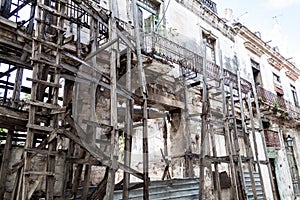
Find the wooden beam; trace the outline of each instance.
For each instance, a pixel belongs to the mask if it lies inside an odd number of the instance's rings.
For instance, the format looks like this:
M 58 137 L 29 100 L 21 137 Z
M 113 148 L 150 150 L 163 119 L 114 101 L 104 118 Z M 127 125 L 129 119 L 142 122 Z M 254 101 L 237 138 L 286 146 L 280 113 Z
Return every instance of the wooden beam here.
M 133 103 L 131 99 L 127 99 L 126 102 L 126 112 L 125 116 L 126 130 L 124 135 L 125 139 L 124 152 L 124 165 L 129 166 L 130 166 L 131 160 L 132 139 L 133 127 Z M 130 92 L 132 88 L 131 85 L 131 57 L 131 51 L 128 47 L 127 50 L 127 55 L 126 76 L 126 89 Z M 123 196 L 122 194 L 123 199 L 129 199 L 129 194 L 128 189 L 129 191 L 130 178 L 130 174 L 126 172 L 124 172 L 124 176 L 123 181 L 124 179 L 123 188 Z
M 143 67 L 142 57 L 141 50 L 141 44 L 139 22 L 137 0 L 132 0 L 133 6 L 133 16 L 135 36 L 136 42 L 136 48 L 138 72 L 139 83 L 141 84 L 140 91 L 142 97 L 143 117 L 142 121 L 143 123 L 143 179 L 144 183 L 143 192 L 143 199 L 145 200 L 149 200 L 149 184 L 150 180 L 149 175 L 149 162 L 148 141 L 148 127 L 147 123 L 148 117 L 147 108 L 148 104 L 147 99 L 148 93 L 146 83 L 147 85 L 145 74 Z
M 104 165 L 110 167 L 112 163 L 111 162 L 106 154 L 98 148 L 94 146 L 91 145 L 84 140 L 86 134 L 84 132 L 81 128 L 81 127 L 74 123 L 73 119 L 69 116 L 66 116 L 66 119 L 70 125 L 75 130 L 78 135 L 79 136 L 75 135 L 74 134 L 67 130 L 62 133 L 64 135 L 68 138 L 72 140 L 76 143 L 78 144 L 84 149 L 90 153 L 93 157 Z M 117 164 L 120 169 L 129 173 L 140 179 L 143 179 L 143 175 L 139 172 L 123 164 L 118 162 Z
M 179 100 L 174 100 L 170 98 L 157 94 L 152 93 L 148 93 L 148 99 L 151 103 L 152 101 L 160 104 L 166 105 L 171 107 L 184 109 L 184 102 L 178 101 Z
M 111 132 L 110 145 L 110 159 L 112 163 L 109 169 L 109 171 L 106 188 L 106 200 L 113 200 L 114 191 L 115 183 L 115 176 L 117 164 L 119 147 L 119 134 L 117 130 L 118 123 L 117 100 L 117 66 L 118 68 L 120 63 L 119 54 L 119 44 L 117 43 L 112 46 L 111 50 L 110 65 L 110 79 L 111 83 L 110 98 L 110 117 L 111 125 L 113 128 Z M 109 32 L 110 32 L 109 36 L 111 41 L 117 38 L 117 32 L 116 21 L 115 17 L 119 14 L 117 13 L 118 7 L 116 0 L 111 0 L 109 4 L 109 9 L 111 13 L 111 17 L 109 19 Z

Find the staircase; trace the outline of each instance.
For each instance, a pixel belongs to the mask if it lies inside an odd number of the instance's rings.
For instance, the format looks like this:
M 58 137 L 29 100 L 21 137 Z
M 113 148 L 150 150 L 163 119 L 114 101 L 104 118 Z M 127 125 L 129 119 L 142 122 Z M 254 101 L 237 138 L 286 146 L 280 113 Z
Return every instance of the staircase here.
M 254 194 L 252 189 L 250 173 L 248 172 L 244 172 L 245 181 L 247 193 L 248 200 L 253 200 L 255 199 Z M 263 191 L 262 186 L 260 179 L 259 173 L 253 173 L 255 183 L 256 187 L 257 199 L 259 200 L 264 199 Z
M 155 200 L 176 199 L 182 199 L 191 200 L 198 199 L 199 181 L 198 179 L 192 178 L 190 179 L 176 179 L 164 181 L 153 181 L 150 183 L 149 190 L 149 198 Z M 129 199 L 132 200 L 139 200 L 143 198 L 143 188 L 133 190 L 129 191 Z M 122 198 L 122 190 L 118 190 L 120 191 L 115 191 L 114 199 L 119 200 L 123 199 Z

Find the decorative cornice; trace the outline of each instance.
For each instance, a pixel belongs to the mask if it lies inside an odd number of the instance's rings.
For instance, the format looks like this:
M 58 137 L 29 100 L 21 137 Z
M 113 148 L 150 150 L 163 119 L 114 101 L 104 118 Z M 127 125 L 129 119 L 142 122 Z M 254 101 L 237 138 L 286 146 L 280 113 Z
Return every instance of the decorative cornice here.
M 239 32 L 240 36 L 242 36 L 245 40 L 246 38 L 245 47 L 253 52 L 253 48 L 254 49 L 259 49 L 259 51 L 257 50 L 253 53 L 261 52 L 269 57 L 268 62 L 275 68 L 279 70 L 283 68 L 284 67 L 289 72 L 287 76 L 293 80 L 297 77 L 297 79 L 300 75 L 300 70 L 293 64 L 287 61 L 280 53 L 276 51 L 259 37 L 248 29 L 248 28 L 239 23 L 233 25 L 235 30 Z M 250 50 L 249 48 L 249 44 L 250 42 L 252 46 Z
M 283 67 L 282 63 L 281 65 L 280 62 L 278 60 L 271 57 L 272 58 L 269 58 L 267 59 L 269 64 L 273 66 L 275 68 L 280 71 Z
M 236 35 L 236 31 L 233 28 L 233 27 L 227 24 L 226 21 L 221 18 L 215 13 L 205 5 L 199 1 L 191 0 L 174 0 L 178 3 L 182 5 L 188 9 L 199 17 L 203 20 L 210 24 L 210 26 L 211 26 L 219 31 L 225 36 L 231 40 L 234 41 L 234 36 Z
M 297 74 L 292 71 L 286 71 L 286 76 L 290 78 L 291 80 L 296 81 L 298 79 L 299 75 L 300 74 Z
M 262 56 L 264 52 L 263 52 L 258 48 L 256 48 L 258 47 L 254 45 L 250 42 L 248 41 L 244 43 L 245 48 L 247 48 L 247 49 L 260 57 Z

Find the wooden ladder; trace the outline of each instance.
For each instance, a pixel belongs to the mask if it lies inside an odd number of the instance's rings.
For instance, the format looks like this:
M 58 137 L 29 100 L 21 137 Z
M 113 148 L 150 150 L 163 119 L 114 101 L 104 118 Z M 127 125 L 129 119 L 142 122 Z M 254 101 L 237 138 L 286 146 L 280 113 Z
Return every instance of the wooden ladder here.
M 23 179 L 21 193 L 22 199 L 30 199 L 35 191 L 41 184 L 43 179 L 46 181 L 46 192 L 45 197 L 49 200 L 54 199 L 55 169 L 56 165 L 57 145 L 57 140 L 56 136 L 59 131 L 60 125 L 59 115 L 62 107 L 58 105 L 59 91 L 60 84 L 59 84 L 61 69 L 61 54 L 64 30 L 63 26 L 65 14 L 64 15 L 66 2 L 59 0 L 48 4 L 43 0 L 38 0 L 36 10 L 36 27 L 35 34 L 33 38 L 32 55 L 31 59 L 33 64 L 32 83 L 30 104 L 28 124 L 27 125 L 27 134 L 24 152 L 24 158 Z M 33 159 L 35 155 L 41 155 L 45 157 L 46 164 L 42 167 L 35 167 Z M 48 60 L 43 57 L 43 51 L 53 55 L 54 59 Z M 47 97 L 44 96 L 47 90 Z

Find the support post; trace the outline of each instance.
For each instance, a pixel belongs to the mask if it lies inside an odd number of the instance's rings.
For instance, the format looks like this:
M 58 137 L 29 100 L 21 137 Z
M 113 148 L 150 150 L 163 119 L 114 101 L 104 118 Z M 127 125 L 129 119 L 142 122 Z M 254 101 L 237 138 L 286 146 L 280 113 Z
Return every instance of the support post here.
M 274 181 L 272 177 L 272 172 L 271 167 L 267 153 L 267 148 L 266 143 L 265 136 L 263 132 L 263 126 L 261 118 L 259 106 L 256 90 L 255 84 L 252 83 L 253 93 L 253 95 L 255 103 L 256 111 L 259 123 L 259 132 L 262 140 L 263 148 L 263 152 L 265 156 L 267 163 L 268 171 L 270 179 L 271 186 L 272 190 L 273 198 L 276 200 L 277 194 L 276 195 L 275 185 Z
M 241 199 L 247 199 L 246 192 L 246 188 L 244 182 L 245 184 L 243 173 L 243 169 L 241 157 L 240 152 L 240 148 L 238 138 L 238 134 L 236 118 L 236 114 L 234 102 L 233 91 L 233 87 L 231 82 L 229 86 L 230 88 L 230 99 L 231 115 L 233 123 L 233 139 L 234 151 L 235 155 L 237 158 L 237 164 L 238 172 L 237 176 L 239 177 L 239 182 L 237 182 L 240 190 L 239 195 Z
M 237 177 L 236 173 L 234 160 L 233 155 L 233 149 L 229 127 L 229 118 L 228 103 L 226 99 L 226 94 L 224 80 L 224 72 L 222 58 L 222 53 L 220 50 L 220 58 L 221 74 L 222 78 L 221 83 L 222 96 L 223 116 L 224 124 L 225 138 L 225 144 L 227 148 L 227 153 L 228 151 L 230 164 L 229 166 L 231 174 L 232 190 L 233 199 L 236 200 L 240 199 L 238 195 L 237 180 L 236 176 Z
M 190 130 L 189 116 L 188 96 L 188 92 L 187 83 L 185 75 L 185 69 L 182 68 L 183 83 L 184 91 L 184 109 L 182 117 L 183 125 L 184 136 L 185 142 L 185 171 L 184 173 L 185 177 L 193 177 L 194 175 L 194 173 L 192 163 L 192 159 L 189 155 L 191 152 Z
M 253 141 L 255 152 L 255 158 L 257 162 L 257 165 L 259 173 L 261 183 L 262 187 L 262 190 L 263 194 L 265 200 L 266 198 L 266 196 L 265 191 L 263 178 L 262 176 L 261 165 L 259 161 L 258 148 L 257 142 L 256 139 L 256 133 L 254 125 L 254 120 L 252 107 L 251 100 L 251 95 L 252 94 L 248 93 L 248 102 L 247 100 L 249 111 L 251 123 L 251 129 L 252 133 Z M 271 177 L 271 174 L 270 175 Z
M 132 123 L 133 123 L 132 119 L 132 115 L 133 103 L 131 99 L 127 99 L 126 102 L 126 113 L 125 117 L 126 129 L 125 135 L 124 159 L 124 163 L 125 165 L 130 167 L 131 159 L 132 136 L 133 130 Z M 130 48 L 127 48 L 127 52 L 126 81 L 126 89 L 131 92 L 131 52 Z M 123 199 L 126 200 L 129 198 L 129 194 L 128 190 L 130 181 L 130 174 L 126 172 L 124 172 L 123 192 Z
M 116 90 L 117 84 L 117 65 L 119 65 L 119 48 L 118 42 L 113 44 L 111 48 L 110 67 L 110 78 L 111 84 L 110 97 L 111 103 L 110 107 L 111 119 L 110 118 L 112 129 L 111 133 L 110 152 L 110 157 L 112 165 L 109 169 L 109 171 L 106 189 L 106 200 L 113 200 L 114 191 L 115 183 L 115 173 L 118 167 L 117 165 L 118 155 L 118 147 L 119 133 L 117 129 L 118 118 L 117 117 L 117 88 Z M 114 40 L 117 36 L 117 32 L 116 21 L 115 17 L 117 9 L 117 0 L 111 0 L 109 7 L 111 12 L 111 16 L 109 22 L 110 40 Z
M 250 142 L 249 134 L 247 131 L 247 127 L 245 121 L 245 115 L 244 104 L 242 96 L 241 84 L 240 73 L 240 69 L 238 69 L 237 72 L 238 90 L 239 101 L 241 112 L 242 128 L 242 132 L 245 145 L 246 153 L 246 157 L 248 157 L 249 158 L 248 165 L 250 176 L 252 189 L 254 197 L 255 199 L 259 198 L 257 196 L 257 190 L 255 182 L 254 173 L 254 168 L 253 157 L 252 159 L 253 154 Z M 257 152 L 256 145 L 255 147 L 255 151 Z M 244 174 L 241 175 L 244 177 Z M 247 187 L 245 186 L 244 186 L 245 188 Z M 263 192 L 264 194 L 264 189 Z
M 207 147 L 205 142 L 206 138 L 207 126 L 207 114 L 209 107 L 208 92 L 206 80 L 206 43 L 204 40 L 203 45 L 204 50 L 203 63 L 203 76 L 202 101 L 201 126 L 201 137 L 200 146 L 201 144 L 200 150 L 199 167 L 200 172 L 199 177 L 200 181 L 199 188 L 199 200 L 205 199 L 205 173 L 204 168 L 206 147 Z
M 133 0 L 134 20 L 135 33 L 136 45 L 137 61 L 138 67 L 139 81 L 141 85 L 140 89 L 143 101 L 142 105 L 143 111 L 143 177 L 144 181 L 143 194 L 144 194 L 143 198 L 144 200 L 148 200 L 149 198 L 149 171 L 148 167 L 149 162 L 148 153 L 148 138 L 147 121 L 148 117 L 147 106 L 147 97 L 148 93 L 147 91 L 145 73 L 143 67 L 141 49 L 140 33 L 139 26 L 138 11 L 137 0 Z

